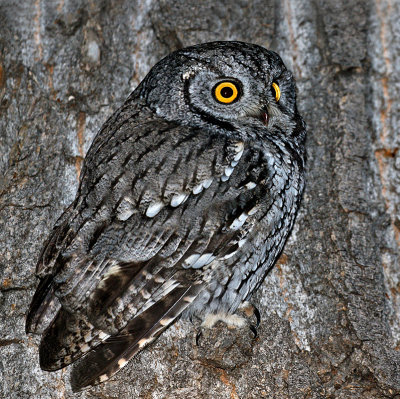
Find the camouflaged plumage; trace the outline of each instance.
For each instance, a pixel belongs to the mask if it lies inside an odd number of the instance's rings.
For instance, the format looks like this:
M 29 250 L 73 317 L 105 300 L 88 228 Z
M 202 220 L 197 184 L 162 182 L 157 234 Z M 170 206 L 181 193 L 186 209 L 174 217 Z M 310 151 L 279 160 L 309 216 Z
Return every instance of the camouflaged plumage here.
M 260 284 L 280 253 L 293 224 L 303 190 L 305 125 L 296 108 L 294 79 L 277 54 L 255 45 L 238 42 L 213 42 L 187 48 L 171 54 L 157 64 L 122 106 L 104 125 L 96 137 L 86 157 L 76 198 L 57 222 L 41 253 L 37 268 L 40 283 L 33 299 L 27 320 L 27 332 L 43 332 L 40 350 L 40 365 L 45 370 L 57 370 L 84 356 L 72 372 L 72 385 L 74 390 L 105 381 L 127 363 L 132 356 L 155 339 L 179 316 L 221 319 L 234 313 Z M 215 86 L 226 79 L 238 86 L 238 99 L 227 105 L 215 100 Z M 271 83 L 278 84 L 281 93 L 278 100 Z

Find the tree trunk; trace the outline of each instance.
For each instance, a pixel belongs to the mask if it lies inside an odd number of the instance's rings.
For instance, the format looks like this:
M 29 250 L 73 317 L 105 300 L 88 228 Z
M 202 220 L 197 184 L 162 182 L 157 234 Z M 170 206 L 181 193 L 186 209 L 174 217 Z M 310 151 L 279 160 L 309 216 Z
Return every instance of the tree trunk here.
M 254 298 L 263 316 L 258 338 L 220 325 L 204 334 L 197 347 L 195 341 L 196 329 L 189 323 L 179 321 L 109 382 L 75 396 L 81 398 L 281 398 L 400 398 L 400 274 L 399 269 L 400 223 L 400 138 L 398 134 L 400 89 L 400 2 L 395 0 L 364 0 L 204 1 L 193 0 L 45 1 L 24 1 L 0 0 L 0 216 L 0 398 L 73 398 L 69 383 L 69 368 L 50 374 L 39 369 L 37 337 L 24 335 L 25 314 L 37 283 L 33 273 L 41 246 L 57 217 L 74 198 L 84 155 L 101 125 L 132 91 L 155 62 L 172 50 L 196 43 L 215 40 L 239 40 L 253 42 L 278 52 L 297 79 L 299 108 L 308 125 L 307 186 L 296 225 L 280 259 Z

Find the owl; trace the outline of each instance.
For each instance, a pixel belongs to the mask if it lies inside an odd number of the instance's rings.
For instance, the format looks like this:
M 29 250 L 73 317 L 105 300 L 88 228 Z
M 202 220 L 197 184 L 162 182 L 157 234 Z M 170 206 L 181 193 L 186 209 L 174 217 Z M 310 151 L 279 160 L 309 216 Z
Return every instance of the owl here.
M 172 53 L 155 65 L 122 106 L 105 123 L 95 138 L 86 156 L 76 197 L 57 222 L 41 252 L 36 271 L 40 281 L 28 312 L 26 331 L 42 334 L 39 351 L 41 369 L 51 371 L 62 368 L 78 360 L 71 373 L 71 384 L 74 391 L 105 381 L 118 371 L 137 353 L 153 341 L 180 316 L 201 319 L 205 327 L 211 327 L 219 320 L 241 327 L 244 319 L 235 313 L 260 285 L 281 252 L 295 219 L 303 191 L 305 158 L 305 124 L 297 109 L 294 79 L 277 54 L 256 45 L 239 42 L 212 42 L 185 48 Z

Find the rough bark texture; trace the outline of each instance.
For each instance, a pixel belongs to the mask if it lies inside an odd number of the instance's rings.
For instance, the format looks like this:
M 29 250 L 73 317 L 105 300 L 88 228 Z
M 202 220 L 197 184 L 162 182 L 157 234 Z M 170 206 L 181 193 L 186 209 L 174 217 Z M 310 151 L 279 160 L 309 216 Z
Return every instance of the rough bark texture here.
M 0 290 L 0 397 L 5 398 L 262 398 L 372 398 L 400 398 L 400 195 L 400 138 L 398 134 L 400 93 L 400 4 L 397 0 L 353 1 L 345 0 L 223 1 L 173 0 L 63 1 L 21 1 L 1 0 L 0 5 Z M 160 58 L 178 47 L 217 39 L 255 42 L 280 53 L 297 78 L 299 107 L 308 124 L 308 184 L 297 223 L 282 257 L 255 298 L 263 318 L 256 341 L 245 331 L 232 331 L 221 325 L 206 333 L 196 347 L 194 326 L 179 321 L 151 347 L 139 355 L 109 383 L 73 396 L 69 386 L 69 369 L 47 374 L 38 367 L 38 338 L 24 335 L 25 313 L 37 283 L 33 273 L 40 248 L 51 226 L 75 195 L 83 157 L 100 126 Z

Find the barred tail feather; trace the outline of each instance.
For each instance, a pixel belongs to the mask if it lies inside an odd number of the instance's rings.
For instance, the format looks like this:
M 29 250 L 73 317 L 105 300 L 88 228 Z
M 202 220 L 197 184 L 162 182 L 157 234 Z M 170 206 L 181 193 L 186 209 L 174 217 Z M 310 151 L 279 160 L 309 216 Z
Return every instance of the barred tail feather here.
M 80 315 L 74 315 L 62 308 L 58 313 L 49 327 L 43 334 L 39 350 L 40 365 L 43 370 L 50 371 L 54 371 L 67 366 L 81 357 L 100 343 L 110 336 L 97 329 Z
M 189 287 L 177 287 L 167 295 L 136 317 L 122 330 L 117 335 L 111 336 L 86 355 L 73 369 L 71 375 L 71 385 L 74 392 L 78 391 L 86 387 L 96 385 L 107 380 L 125 366 L 132 357 L 141 350 L 156 339 L 193 301 L 201 290 L 202 285 L 194 285 Z

